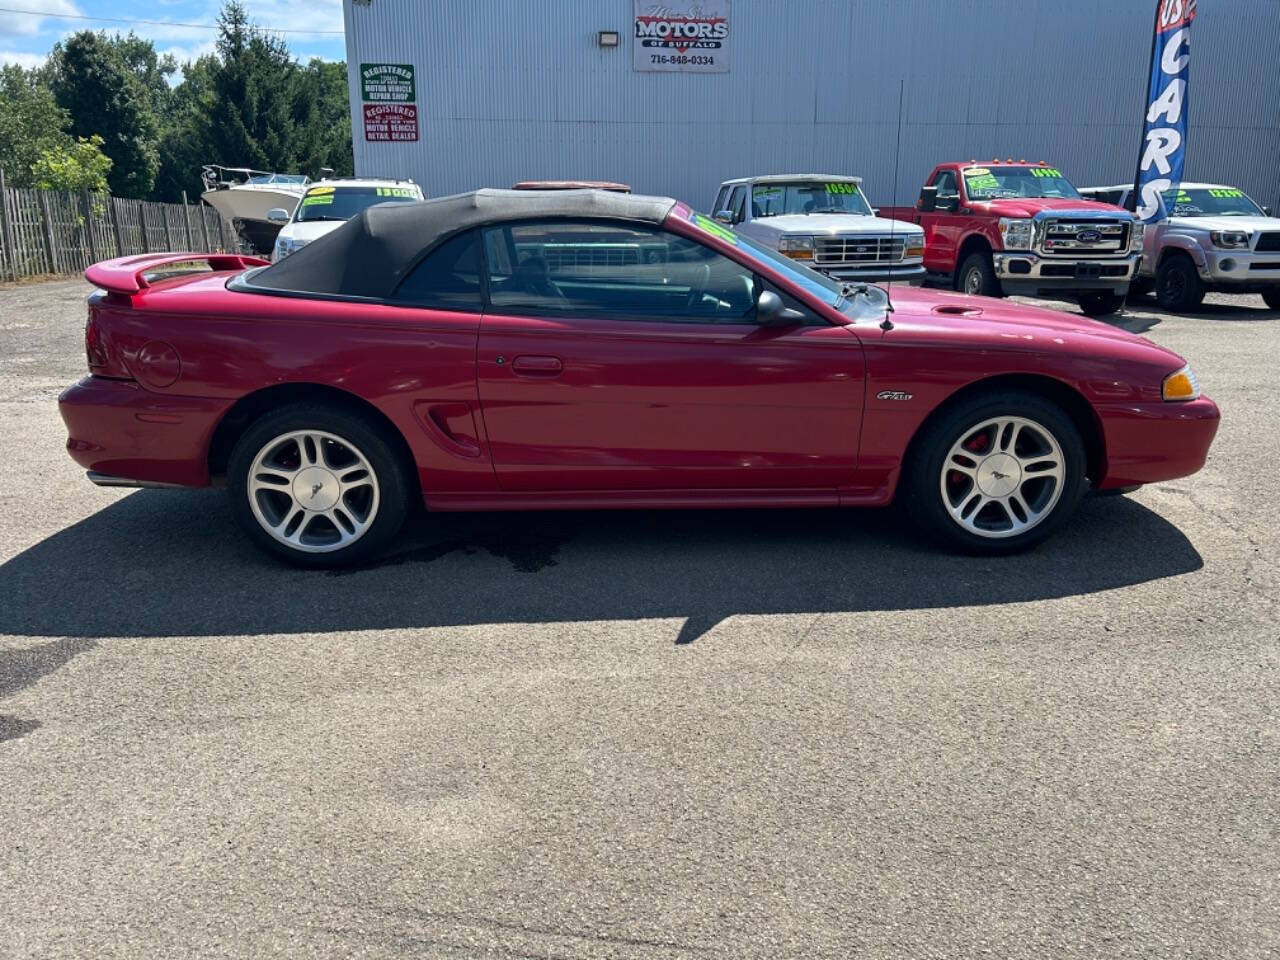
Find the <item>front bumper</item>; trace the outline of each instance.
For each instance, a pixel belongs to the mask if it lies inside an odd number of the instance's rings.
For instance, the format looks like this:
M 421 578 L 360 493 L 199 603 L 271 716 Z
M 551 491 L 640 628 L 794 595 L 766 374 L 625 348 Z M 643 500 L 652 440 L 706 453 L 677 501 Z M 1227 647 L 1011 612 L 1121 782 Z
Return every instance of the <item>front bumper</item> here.
M 902 282 L 914 286 L 922 285 L 926 276 L 926 271 L 922 263 L 902 265 L 882 264 L 863 266 L 817 265 L 808 263 L 813 268 L 834 279 L 844 282 Z
M 1280 287 L 1280 251 L 1259 253 L 1251 250 L 1232 251 L 1215 249 L 1204 253 L 1204 264 L 1197 264 L 1201 278 L 1207 285 L 1215 288 L 1236 289 L 1247 292 Z
M 1203 467 L 1220 422 L 1219 408 L 1210 397 L 1202 396 L 1195 401 L 1130 404 L 1096 404 L 1095 409 L 1103 426 L 1106 454 L 1106 468 L 1098 488 L 1104 490 L 1175 479 L 1193 474 Z
M 67 450 L 72 459 L 90 473 L 100 475 L 94 482 L 111 481 L 110 485 L 206 486 L 209 482 L 207 452 L 214 429 L 231 404 L 230 400 L 161 395 L 149 392 L 135 382 L 88 376 L 63 392 L 59 399 L 59 410 L 68 430 Z
M 1029 251 L 993 253 L 994 271 L 1005 293 L 1037 295 L 1107 291 L 1123 294 L 1137 273 L 1141 263 L 1141 254 L 1133 253 L 1120 257 L 1096 258 L 1048 257 Z

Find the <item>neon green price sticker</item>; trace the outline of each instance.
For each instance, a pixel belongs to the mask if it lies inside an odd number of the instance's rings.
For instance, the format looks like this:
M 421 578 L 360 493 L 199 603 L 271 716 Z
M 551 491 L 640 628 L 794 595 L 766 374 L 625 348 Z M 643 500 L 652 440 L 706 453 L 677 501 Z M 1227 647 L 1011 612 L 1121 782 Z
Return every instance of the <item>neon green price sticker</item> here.
M 1063 178 L 1062 174 L 1057 168 L 1037 167 L 1032 167 L 1031 172 L 1034 177 L 1047 178 Z
M 714 220 L 702 214 L 694 214 L 692 218 L 693 224 L 708 233 L 728 243 L 738 245 L 738 237 L 730 230 Z
M 825 184 L 825 191 L 829 194 L 854 194 L 858 193 L 856 184 L 848 183 L 833 182 Z
M 994 175 L 989 172 L 984 172 L 976 175 L 966 174 L 965 180 L 968 188 L 971 192 L 992 189 L 998 189 L 1000 185 L 999 181 Z
M 376 189 L 376 196 L 400 197 L 416 197 L 416 193 L 412 189 L 395 187 L 380 187 Z
M 304 207 L 322 205 L 332 205 L 334 198 L 334 194 L 319 194 L 317 195 L 309 195 L 303 198 L 302 204 Z
M 1244 196 L 1244 192 L 1237 188 L 1210 188 L 1209 191 L 1210 196 L 1216 198 L 1239 198 Z

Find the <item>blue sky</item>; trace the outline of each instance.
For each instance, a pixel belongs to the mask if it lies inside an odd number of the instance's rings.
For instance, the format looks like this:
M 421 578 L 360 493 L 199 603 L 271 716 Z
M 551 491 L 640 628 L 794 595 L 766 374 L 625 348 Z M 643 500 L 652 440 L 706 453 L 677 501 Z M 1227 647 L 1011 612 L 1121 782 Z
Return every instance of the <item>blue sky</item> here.
M 212 50 L 215 31 L 198 25 L 213 25 L 221 5 L 220 0 L 0 0 L 0 63 L 16 62 L 29 67 L 41 63 L 54 43 L 66 35 L 86 28 L 125 32 L 132 31 L 154 41 L 157 50 L 171 53 L 181 62 Z M 304 61 L 316 55 L 329 60 L 344 60 L 342 0 L 242 0 L 251 18 L 261 26 L 288 31 L 282 34 L 295 56 Z M 65 18 L 69 16 L 145 20 L 161 23 L 134 24 Z M 34 15 L 11 12 L 15 10 L 36 11 Z M 333 31 L 337 33 L 307 33 L 301 31 Z

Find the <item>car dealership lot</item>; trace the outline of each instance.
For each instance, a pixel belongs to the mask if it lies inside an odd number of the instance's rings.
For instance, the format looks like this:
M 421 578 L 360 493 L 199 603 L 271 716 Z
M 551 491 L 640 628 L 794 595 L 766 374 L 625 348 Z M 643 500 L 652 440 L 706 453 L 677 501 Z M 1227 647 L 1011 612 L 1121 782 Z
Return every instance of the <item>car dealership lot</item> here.
M 1275 371 L 1280 319 L 1256 298 L 1213 298 L 1193 317 L 1131 306 L 1116 322 L 1187 355 L 1224 414 L 1220 434 L 1201 474 L 1122 498 L 1091 498 L 1056 538 L 1026 557 L 975 560 L 941 554 L 907 534 L 894 514 L 816 511 L 448 516 L 416 524 L 391 558 L 370 570 L 328 574 L 285 569 L 260 556 L 234 529 L 222 492 L 114 491 L 92 487 L 65 455 L 55 396 L 83 371 L 83 282 L 0 289 L 0 956 L 500 956 L 568 957 L 1269 956 L 1280 950 L 1277 600 L 1280 596 L 1280 384 Z

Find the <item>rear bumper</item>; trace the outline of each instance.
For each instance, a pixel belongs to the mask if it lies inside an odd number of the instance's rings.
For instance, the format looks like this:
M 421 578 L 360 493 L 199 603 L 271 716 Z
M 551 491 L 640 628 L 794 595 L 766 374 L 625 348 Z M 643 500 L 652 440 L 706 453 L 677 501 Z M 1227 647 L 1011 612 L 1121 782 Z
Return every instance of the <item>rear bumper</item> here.
M 1206 396 L 1193 401 L 1132 404 L 1102 404 L 1094 406 L 1102 422 L 1106 449 L 1106 469 L 1098 489 L 1110 489 L 1175 479 L 1193 474 L 1203 467 L 1220 422 L 1220 412 L 1215 402 Z
M 208 486 L 207 451 L 215 427 L 231 404 L 228 400 L 161 395 L 149 392 L 134 382 L 87 377 L 63 392 L 59 399 L 59 411 L 68 430 L 67 451 L 74 461 L 94 475 L 93 480 L 101 485 Z
M 992 255 L 994 271 L 1006 293 L 1036 296 L 1069 293 L 1109 291 L 1123 294 L 1137 273 L 1142 259 L 1140 254 L 1134 253 L 1124 257 L 1098 258 L 1044 257 L 1036 253 L 1028 252 L 997 252 Z

